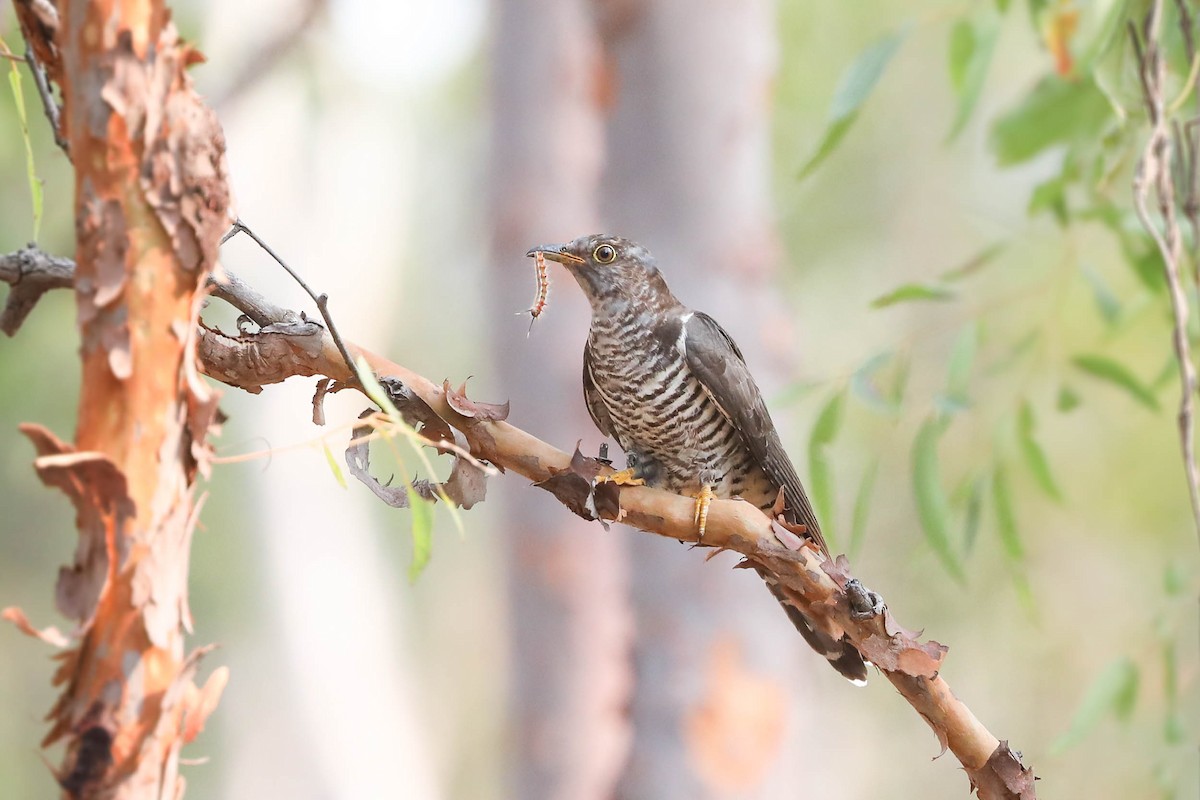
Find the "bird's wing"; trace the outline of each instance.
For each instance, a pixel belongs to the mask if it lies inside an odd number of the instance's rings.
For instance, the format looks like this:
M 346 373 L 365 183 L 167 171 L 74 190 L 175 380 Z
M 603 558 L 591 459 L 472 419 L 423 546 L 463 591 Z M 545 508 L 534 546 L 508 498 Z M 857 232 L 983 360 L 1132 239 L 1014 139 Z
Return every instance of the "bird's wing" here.
M 746 365 L 740 350 L 726 331 L 714 320 L 706 314 L 695 311 L 685 323 L 685 333 L 679 344 L 690 369 L 722 413 L 737 428 L 756 461 L 774 484 L 783 488 L 787 515 L 792 522 L 806 525 L 808 534 L 827 556 L 828 551 L 814 512 L 794 467 L 786 453 L 757 386 Z
M 589 344 L 585 346 L 583 364 L 583 385 L 585 401 L 589 414 L 597 428 L 606 436 L 615 436 L 614 429 L 609 412 L 596 388 L 592 373 L 592 367 L 593 355 Z

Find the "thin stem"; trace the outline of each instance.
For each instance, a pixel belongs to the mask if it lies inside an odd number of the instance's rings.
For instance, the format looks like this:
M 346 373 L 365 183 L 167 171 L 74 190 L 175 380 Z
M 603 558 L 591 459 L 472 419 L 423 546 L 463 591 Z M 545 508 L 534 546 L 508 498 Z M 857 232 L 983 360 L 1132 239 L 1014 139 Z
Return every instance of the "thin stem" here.
M 333 341 L 345 363 L 352 373 L 356 375 L 356 367 L 344 343 L 328 310 L 328 296 L 323 293 L 318 295 L 309 286 L 274 250 L 239 218 L 234 221 L 230 230 L 222 238 L 219 244 L 223 244 L 239 232 L 244 232 L 283 268 L 313 300 L 321 314 Z
M 1200 539 L 1200 468 L 1196 463 L 1194 404 L 1197 388 L 1197 376 L 1188 338 L 1189 304 L 1180 276 L 1181 239 L 1175 202 L 1175 186 L 1171 168 L 1172 142 L 1170 123 L 1164 102 L 1165 64 L 1158 41 L 1162 12 L 1162 0 L 1154 0 L 1144 22 L 1145 47 L 1140 44 L 1136 29 L 1131 23 L 1130 29 L 1152 130 L 1136 169 L 1132 186 L 1135 211 L 1141 223 L 1154 240 L 1162 257 L 1171 301 L 1173 324 L 1173 344 L 1180 377 L 1180 399 L 1177 423 L 1196 532 Z M 1155 192 L 1163 230 L 1156 225 L 1149 212 L 1149 196 L 1152 185 Z

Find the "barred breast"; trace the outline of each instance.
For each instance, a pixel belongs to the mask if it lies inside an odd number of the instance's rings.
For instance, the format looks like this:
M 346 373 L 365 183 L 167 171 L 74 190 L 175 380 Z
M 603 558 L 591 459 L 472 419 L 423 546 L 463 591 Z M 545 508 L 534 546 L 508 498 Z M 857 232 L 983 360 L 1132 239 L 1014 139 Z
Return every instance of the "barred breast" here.
M 589 336 L 592 382 L 611 419 L 614 435 L 622 449 L 643 467 L 648 484 L 679 493 L 696 493 L 704 483 L 710 485 L 718 497 L 741 497 L 766 510 L 774 503 L 779 487 L 772 484 L 743 442 L 741 432 L 726 418 L 688 366 L 676 342 L 683 325 L 677 316 L 655 327 L 639 319 L 614 319 L 611 325 L 593 323 Z

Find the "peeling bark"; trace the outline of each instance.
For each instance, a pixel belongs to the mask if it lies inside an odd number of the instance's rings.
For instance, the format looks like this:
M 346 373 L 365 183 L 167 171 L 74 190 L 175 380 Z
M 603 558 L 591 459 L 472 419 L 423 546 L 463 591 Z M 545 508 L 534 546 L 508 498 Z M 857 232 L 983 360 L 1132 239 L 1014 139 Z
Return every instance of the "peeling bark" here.
M 220 694 L 228 674 L 218 669 L 201 689 L 192 681 L 204 649 L 185 656 L 183 636 L 192 627 L 187 601 L 188 554 L 198 511 L 193 485 L 208 456 L 206 437 L 215 419 L 217 392 L 198 378 L 195 363 L 198 312 L 208 278 L 217 268 L 217 244 L 227 221 L 224 140 L 219 124 L 194 91 L 186 69 L 201 57 L 178 38 L 165 5 L 73 0 L 62 4 L 53 42 L 62 67 L 51 72 L 63 91 L 62 125 L 75 166 L 77 252 L 74 280 L 83 374 L 74 446 L 36 425 L 22 426 L 38 452 L 35 467 L 43 482 L 64 491 L 76 506 L 79 542 L 74 563 L 60 572 L 57 593 L 59 610 L 77 623 L 74 646 L 62 652 L 54 683 L 64 688 L 49 716 L 51 727 L 43 745 L 66 740 L 65 761 L 55 777 L 71 798 L 178 798 L 185 785 L 177 770 L 180 747 L 197 735 Z

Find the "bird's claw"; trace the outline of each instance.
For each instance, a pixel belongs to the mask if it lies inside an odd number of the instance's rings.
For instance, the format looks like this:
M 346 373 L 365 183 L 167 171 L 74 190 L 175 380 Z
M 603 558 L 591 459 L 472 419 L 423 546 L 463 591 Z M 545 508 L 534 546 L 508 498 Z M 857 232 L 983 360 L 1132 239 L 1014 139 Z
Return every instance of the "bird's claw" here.
M 618 485 L 639 486 L 645 484 L 645 480 L 637 476 L 633 467 L 604 475 L 597 476 L 596 483 L 612 483 Z
M 704 483 L 696 497 L 696 503 L 694 515 L 694 525 L 696 526 L 698 543 L 703 540 L 706 527 L 710 503 L 716 496 L 711 486 Z

